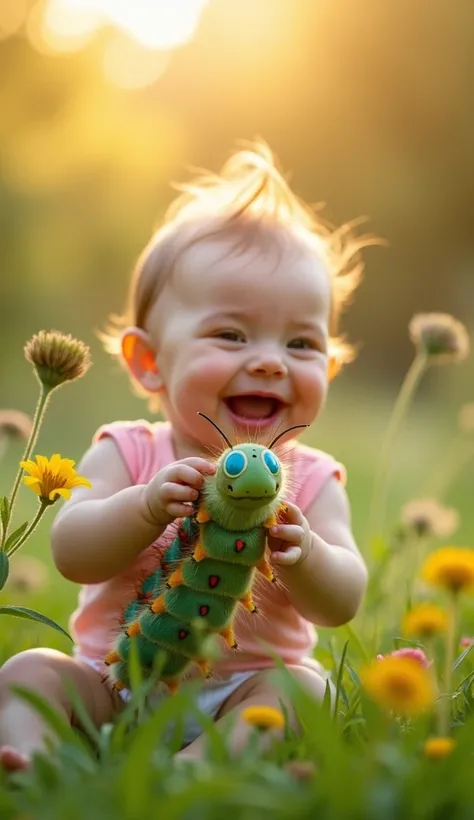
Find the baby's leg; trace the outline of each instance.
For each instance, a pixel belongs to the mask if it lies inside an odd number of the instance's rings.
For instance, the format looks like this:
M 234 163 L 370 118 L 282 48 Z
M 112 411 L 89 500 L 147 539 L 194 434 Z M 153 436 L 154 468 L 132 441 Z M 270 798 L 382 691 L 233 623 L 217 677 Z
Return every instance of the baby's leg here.
M 286 706 L 291 727 L 298 731 L 299 726 L 291 703 L 285 695 L 276 688 L 274 683 L 269 680 L 269 670 L 264 670 L 255 674 L 240 685 L 225 702 L 218 713 L 217 724 L 224 724 L 228 722 L 230 714 L 235 723 L 230 743 L 232 752 L 237 755 L 242 751 L 246 744 L 253 727 L 246 723 L 240 716 L 244 709 L 251 706 L 270 706 L 276 709 L 281 710 L 281 700 Z M 288 670 L 297 680 L 314 698 L 318 703 L 323 700 L 326 684 L 325 680 L 313 669 L 303 666 L 287 666 Z M 205 739 L 202 735 L 177 754 L 181 758 L 201 757 L 204 749 Z M 281 730 L 272 729 L 262 737 L 262 743 L 270 743 L 271 739 L 282 736 Z
M 0 766 L 9 770 L 25 768 L 32 753 L 44 749 L 48 738 L 57 739 L 39 714 L 23 700 L 9 690 L 10 685 L 19 685 L 33 690 L 44 698 L 71 724 L 80 725 L 73 712 L 72 704 L 65 690 L 64 679 L 69 679 L 81 698 L 92 720 L 97 727 L 110 720 L 120 707 L 120 697 L 102 679 L 101 674 L 81 661 L 51 649 L 31 649 L 11 657 L 0 670 Z

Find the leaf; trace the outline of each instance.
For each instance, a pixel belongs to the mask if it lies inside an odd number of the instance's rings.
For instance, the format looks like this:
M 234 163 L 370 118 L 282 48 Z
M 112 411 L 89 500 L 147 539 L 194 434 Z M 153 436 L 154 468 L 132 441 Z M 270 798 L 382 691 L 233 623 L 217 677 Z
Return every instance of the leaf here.
M 0 516 L 2 528 L 2 535 L 4 536 L 6 532 L 7 527 L 9 518 L 9 502 L 7 496 L 0 496 Z
M 51 619 L 34 610 L 22 606 L 4 605 L 0 607 L 0 615 L 10 615 L 26 619 L 34 620 L 44 624 L 60 632 L 72 641 L 72 639 L 68 632 Z
M 26 687 L 18 685 L 12 685 L 11 690 L 21 698 L 32 706 L 35 711 L 39 714 L 53 731 L 58 738 L 64 742 L 72 744 L 86 751 L 88 750 L 88 744 L 82 736 L 75 732 L 70 723 L 55 710 L 46 699 L 36 692 Z
M 338 716 L 338 709 L 344 669 L 345 659 L 349 643 L 349 639 L 344 645 L 340 662 L 338 671 L 336 687 L 335 703 L 334 708 L 334 718 L 337 722 Z
M 8 578 L 9 572 L 9 560 L 7 554 L 2 550 L 0 550 L 0 591 L 4 587 Z
M 4 548 L 5 552 L 8 552 L 10 548 L 11 548 L 19 541 L 21 537 L 24 533 L 28 525 L 28 520 L 21 525 L 12 533 L 10 535 L 5 543 Z
M 454 663 L 452 669 L 453 672 L 460 666 L 473 647 L 472 643 L 471 645 L 466 648 L 458 657 Z

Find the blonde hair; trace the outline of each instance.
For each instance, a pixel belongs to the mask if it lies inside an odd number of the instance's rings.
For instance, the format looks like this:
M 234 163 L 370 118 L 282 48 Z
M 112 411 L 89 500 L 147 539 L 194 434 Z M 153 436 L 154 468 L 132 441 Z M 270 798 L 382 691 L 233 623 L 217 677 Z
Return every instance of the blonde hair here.
M 330 326 L 330 353 L 337 363 L 337 369 L 354 358 L 354 348 L 337 334 L 341 314 L 361 280 L 364 267 L 359 255 L 362 248 L 372 243 L 372 237 L 353 237 L 352 230 L 357 223 L 345 224 L 335 231 L 297 197 L 278 169 L 273 153 L 265 143 L 257 142 L 233 154 L 217 175 L 197 169 L 197 175 L 191 183 L 173 186 L 180 192 L 168 209 L 161 224 L 139 257 L 132 275 L 125 312 L 120 316 L 112 315 L 106 333 L 100 334 L 106 350 L 113 355 L 120 356 L 122 329 L 128 325 L 144 329 L 147 315 L 172 273 L 178 259 L 191 246 L 204 240 L 234 237 L 236 241 L 233 250 L 246 245 L 295 242 L 309 250 L 326 264 L 332 283 L 332 306 Z M 158 409 L 157 397 L 146 393 L 138 384 L 138 393 L 149 396 L 151 409 Z

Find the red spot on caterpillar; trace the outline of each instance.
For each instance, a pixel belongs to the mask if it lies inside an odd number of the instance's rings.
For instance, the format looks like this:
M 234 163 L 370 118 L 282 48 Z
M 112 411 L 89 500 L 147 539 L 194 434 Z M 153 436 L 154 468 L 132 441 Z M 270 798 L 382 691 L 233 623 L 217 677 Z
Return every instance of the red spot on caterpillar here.
M 178 531 L 178 537 L 182 542 L 187 541 L 188 537 L 188 535 L 185 530 L 180 528 Z
M 180 640 L 184 640 L 188 635 L 189 634 L 187 630 L 183 629 L 181 629 L 178 634 L 178 636 Z
M 165 573 L 167 573 L 169 570 L 169 564 L 165 562 L 162 562 L 161 567 L 162 571 Z
M 246 542 L 238 538 L 235 542 L 235 548 L 236 552 L 240 553 L 245 547 L 246 546 Z
M 208 614 L 209 610 L 209 606 L 207 605 L 201 605 L 199 608 L 199 613 L 201 616 L 205 616 Z
M 211 575 L 210 577 L 209 575 L 209 586 L 212 588 L 216 587 L 220 580 L 219 576 L 215 575 Z

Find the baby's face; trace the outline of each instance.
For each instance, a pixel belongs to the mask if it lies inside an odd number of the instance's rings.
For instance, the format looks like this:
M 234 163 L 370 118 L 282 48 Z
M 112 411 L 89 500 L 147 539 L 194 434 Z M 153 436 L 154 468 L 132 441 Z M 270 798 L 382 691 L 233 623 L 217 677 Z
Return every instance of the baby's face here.
M 166 413 L 173 425 L 176 437 L 206 445 L 223 444 L 211 426 L 197 415 L 199 411 L 211 417 L 232 440 L 235 435 L 268 443 L 273 433 L 294 425 L 310 424 L 316 417 L 324 402 L 327 386 L 328 352 L 328 326 L 331 298 L 329 275 L 323 264 L 294 246 L 279 252 L 257 252 L 255 248 L 234 252 L 225 242 L 207 240 L 199 243 L 185 253 L 148 317 L 147 328 L 158 353 L 156 361 L 164 387 L 161 396 Z

